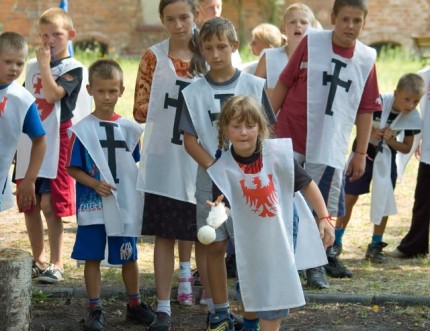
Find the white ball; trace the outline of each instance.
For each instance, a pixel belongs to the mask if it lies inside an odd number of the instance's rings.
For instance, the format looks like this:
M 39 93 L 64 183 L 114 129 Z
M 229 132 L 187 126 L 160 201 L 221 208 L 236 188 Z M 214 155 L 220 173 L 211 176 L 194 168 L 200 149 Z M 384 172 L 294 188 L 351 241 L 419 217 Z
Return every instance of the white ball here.
M 216 233 L 214 228 L 208 225 L 204 225 L 206 226 L 202 226 L 198 231 L 197 235 L 198 239 L 202 244 L 207 245 L 208 245 L 215 241 L 216 237 Z

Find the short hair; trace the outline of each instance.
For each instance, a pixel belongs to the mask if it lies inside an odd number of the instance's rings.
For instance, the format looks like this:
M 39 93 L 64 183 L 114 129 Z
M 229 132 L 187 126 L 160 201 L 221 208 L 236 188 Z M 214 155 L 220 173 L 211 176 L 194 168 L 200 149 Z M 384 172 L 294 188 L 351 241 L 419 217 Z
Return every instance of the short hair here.
M 3 54 L 4 52 L 12 50 L 12 51 L 29 53 L 28 52 L 28 44 L 24 37 L 21 35 L 15 32 L 4 32 L 0 34 L 0 54 Z
M 73 23 L 71 18 L 63 9 L 59 8 L 51 8 L 43 12 L 39 19 L 39 25 L 42 25 L 62 22 L 63 24 L 63 28 L 68 31 L 73 30 Z
M 422 96 L 425 92 L 425 83 L 422 77 L 416 74 L 412 73 L 408 73 L 403 75 L 402 75 L 399 80 L 396 87 L 396 90 L 406 90 L 418 95 Z
M 234 26 L 230 20 L 220 17 L 214 17 L 205 22 L 201 28 L 199 35 L 200 45 L 204 41 L 208 41 L 215 35 L 220 39 L 225 36 L 226 36 L 228 40 L 231 45 L 238 40 L 236 32 Z
M 257 144 L 258 150 L 261 150 L 261 142 L 265 139 L 269 138 L 271 135 L 267 119 L 260 103 L 254 97 L 246 95 L 237 95 L 229 98 L 223 105 L 218 118 L 218 148 L 222 150 L 228 142 L 228 138 L 225 131 L 230 122 L 235 119 L 240 122 L 244 122 L 248 124 L 258 124 L 259 129 L 258 136 L 258 142 Z
M 114 60 L 110 59 L 99 59 L 92 63 L 89 68 L 89 72 L 88 77 L 90 86 L 93 82 L 93 78 L 96 76 L 102 79 L 114 79 L 116 74 L 120 76 L 121 86 L 123 83 L 123 73 L 122 69 L 118 63 Z
M 269 23 L 263 23 L 256 26 L 252 31 L 252 35 L 253 39 L 256 39 L 265 43 L 273 47 L 280 47 L 285 43 L 286 37 L 282 35 L 280 29 L 274 25 Z
M 332 11 L 334 15 L 338 15 L 339 12 L 342 8 L 347 6 L 354 7 L 358 8 L 363 11 L 364 15 L 364 17 L 366 17 L 368 12 L 368 1 L 366 0 L 335 0 Z
M 297 10 L 301 10 L 305 12 L 308 15 L 309 19 L 310 26 L 314 28 L 318 28 L 318 22 L 313 11 L 308 5 L 299 2 L 297 3 L 293 3 L 292 5 L 288 6 L 283 15 L 283 21 L 285 24 L 285 19 L 288 14 L 293 11 Z

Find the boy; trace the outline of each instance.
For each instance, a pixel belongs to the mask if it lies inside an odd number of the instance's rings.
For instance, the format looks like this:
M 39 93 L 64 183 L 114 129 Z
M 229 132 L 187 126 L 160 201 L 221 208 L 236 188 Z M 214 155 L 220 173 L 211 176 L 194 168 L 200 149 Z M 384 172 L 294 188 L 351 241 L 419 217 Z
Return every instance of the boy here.
M 271 96 L 272 106 L 275 111 L 280 110 L 277 119 L 277 137 L 291 137 L 296 157 L 319 186 L 324 197 L 331 216 L 340 216 L 344 215 L 343 187 L 342 182 L 349 137 L 355 122 L 357 129 L 357 146 L 356 151 L 346 171 L 351 176 L 351 180 L 356 180 L 364 173 L 366 148 L 369 140 L 373 110 L 381 110 L 377 101 L 379 97 L 375 66 L 376 52 L 357 40 L 364 26 L 367 13 L 367 0 L 335 0 L 330 20 L 334 26 L 334 31 L 313 30 L 305 37 L 296 49 L 279 79 Z M 328 287 L 324 269 L 320 267 L 306 270 L 308 286 L 322 289 Z M 339 264 L 330 247 L 327 251 L 329 263 Z M 350 271 L 345 268 L 340 277 L 351 277 Z
M 13 206 L 13 200 L 10 180 L 8 174 L 16 149 L 21 132 L 27 135 L 32 142 L 30 157 L 30 162 L 23 179 L 17 187 L 18 204 L 19 208 L 28 208 L 36 203 L 35 188 L 35 182 L 46 150 L 45 132 L 39 117 L 33 96 L 24 88 L 16 82 L 23 70 L 28 52 L 28 44 L 22 36 L 13 32 L 5 32 L 0 35 L 0 212 Z
M 411 150 L 415 134 L 418 134 L 421 127 L 421 117 L 415 108 L 424 93 L 424 83 L 421 77 L 415 74 L 405 74 L 399 80 L 394 93 L 381 95 L 383 110 L 373 113 L 373 124 L 370 141 L 367 148 L 366 168 L 363 176 L 358 180 L 351 182 L 346 177 L 345 186 L 345 197 L 346 215 L 338 218 L 336 223 L 335 240 L 333 250 L 337 256 L 342 252 L 342 238 L 351 216 L 352 210 L 360 195 L 368 193 L 372 180 L 371 220 L 374 224 L 372 239 L 367 248 L 365 258 L 377 263 L 384 262 L 385 258 L 382 248 L 388 245 L 381 240 L 388 220 L 388 215 L 396 212 L 393 189 L 394 190 L 397 177 L 396 152 L 407 154 Z M 326 271 L 334 275 L 338 270 L 329 266 Z M 403 141 L 399 141 L 395 138 L 403 131 L 405 128 Z M 355 147 L 354 141 L 353 152 Z
M 114 60 L 99 60 L 90 65 L 88 92 L 94 99 L 95 108 L 94 112 L 69 129 L 72 133 L 68 159 L 67 171 L 76 181 L 78 230 L 71 258 L 86 261 L 84 272 L 88 298 L 88 316 L 84 325 L 85 330 L 102 330 L 106 324 L 100 296 L 101 283 L 100 262 L 104 259 L 105 247 L 108 243 L 108 263 L 122 265 L 122 275 L 128 297 L 127 318 L 148 326 L 154 321 L 155 315 L 147 304 L 140 301 L 139 288 L 139 279 L 137 259 L 137 237 L 140 233 L 143 205 L 143 197 L 134 189 L 137 178 L 137 168 L 135 163 L 139 161 L 139 142 L 143 129 L 136 123 L 121 117 L 115 113 L 115 106 L 124 91 L 122 70 Z
M 423 129 L 421 143 L 415 153 L 419 156 L 419 165 L 412 214 L 411 224 L 408 232 L 403 238 L 397 248 L 386 254 L 389 256 L 397 258 L 405 258 L 417 256 L 427 256 L 429 251 L 429 235 L 430 213 L 430 205 L 428 200 L 429 194 L 430 166 L 430 74 L 430 67 L 426 67 L 417 73 L 425 80 L 425 93 L 420 103 L 421 112 L 423 117 Z
M 33 277 L 44 283 L 57 283 L 63 280 L 64 273 L 63 264 L 63 230 L 62 217 L 75 215 L 74 188 L 73 181 L 67 173 L 65 166 L 68 142 L 67 129 L 72 123 L 73 112 L 82 81 L 82 64 L 71 57 L 68 51 L 68 42 L 76 35 L 70 18 L 61 8 L 51 8 L 44 12 L 39 19 L 39 34 L 41 41 L 41 46 L 36 51 L 36 59 L 30 60 L 27 67 L 25 86 L 30 93 L 35 97 L 40 116 L 47 134 L 47 150 L 36 183 L 37 204 L 31 208 L 21 210 L 25 216 L 26 225 L 34 260 L 33 269 Z M 16 176 L 17 181 L 23 178 L 23 169 L 27 168 L 29 140 L 22 136 L 17 151 Z M 50 261 L 46 260 L 45 254 L 43 225 L 41 213 L 42 211 L 47 223 L 50 248 Z
M 206 201 L 212 201 L 212 182 L 205 170 L 214 162 L 218 146 L 216 123 L 222 104 L 231 96 L 239 94 L 251 95 L 262 101 L 269 123 L 274 123 L 275 119 L 270 104 L 264 91 L 264 80 L 248 74 L 242 73 L 233 66 L 231 55 L 239 47 L 234 27 L 231 22 L 223 18 L 212 18 L 204 23 L 200 31 L 199 40 L 202 54 L 210 68 L 204 77 L 189 85 L 182 91 L 184 98 L 184 109 L 179 127 L 180 131 L 184 131 L 184 145 L 187 151 L 199 164 L 196 185 L 197 215 L 197 228 L 205 225 L 209 210 Z M 229 313 L 230 309 L 227 294 L 226 268 L 224 258 L 227 241 L 232 234 L 232 225 L 230 220 L 222 226 L 216 230 L 216 241 L 206 247 L 196 242 L 197 265 L 207 298 L 206 302 L 211 313 L 208 330 L 231 330 L 233 322 Z M 253 326 L 248 327 L 245 323 L 244 327 L 253 330 Z

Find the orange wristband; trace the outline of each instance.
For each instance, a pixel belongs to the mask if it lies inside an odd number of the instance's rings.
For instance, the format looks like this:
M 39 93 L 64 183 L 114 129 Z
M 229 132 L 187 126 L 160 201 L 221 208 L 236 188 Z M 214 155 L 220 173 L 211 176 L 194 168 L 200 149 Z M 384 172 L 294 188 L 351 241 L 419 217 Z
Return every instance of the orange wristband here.
M 323 217 L 318 219 L 318 221 L 325 220 L 330 224 L 330 226 L 334 228 L 335 227 L 333 223 L 332 224 L 332 219 L 330 215 Z
M 360 152 L 358 151 L 354 151 L 354 153 L 360 155 L 367 156 L 367 153 Z

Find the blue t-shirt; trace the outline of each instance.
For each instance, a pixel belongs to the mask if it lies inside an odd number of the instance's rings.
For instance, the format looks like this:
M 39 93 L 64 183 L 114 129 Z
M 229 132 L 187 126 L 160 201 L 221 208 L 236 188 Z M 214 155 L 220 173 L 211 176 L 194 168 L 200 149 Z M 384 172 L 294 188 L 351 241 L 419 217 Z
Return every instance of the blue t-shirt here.
M 32 103 L 29 108 L 25 117 L 23 125 L 22 132 L 28 135 L 30 138 L 32 140 L 37 137 L 45 135 L 46 133 L 45 131 L 39 115 L 37 107 L 35 103 Z

